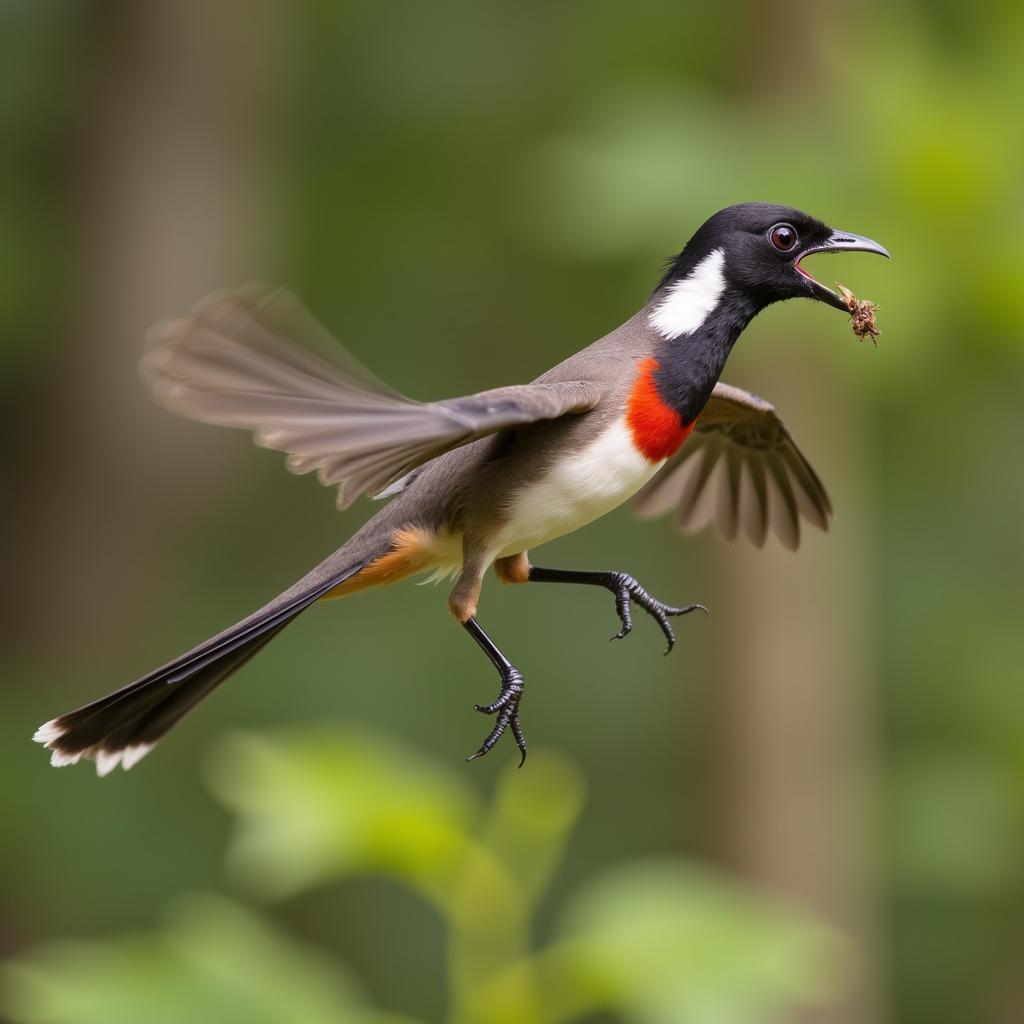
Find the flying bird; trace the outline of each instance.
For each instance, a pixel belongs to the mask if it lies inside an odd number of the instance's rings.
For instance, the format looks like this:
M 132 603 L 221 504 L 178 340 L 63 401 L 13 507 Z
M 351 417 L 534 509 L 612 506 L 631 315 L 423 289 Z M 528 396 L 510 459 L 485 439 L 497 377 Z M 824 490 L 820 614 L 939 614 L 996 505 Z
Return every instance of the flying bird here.
M 287 293 L 254 287 L 210 296 L 184 317 L 156 325 L 141 370 L 157 402 L 190 419 L 251 430 L 258 444 L 287 453 L 288 468 L 297 473 L 316 471 L 323 484 L 337 486 L 337 505 L 343 509 L 364 494 L 387 500 L 377 513 L 334 553 L 258 611 L 161 667 L 109 695 L 41 725 L 33 738 L 50 749 L 54 766 L 94 757 L 99 775 L 135 765 L 169 729 L 309 606 L 423 573 L 456 578 L 448 599 L 451 613 L 485 653 L 501 680 L 495 700 L 475 707 L 494 725 L 470 759 L 485 755 L 508 729 L 525 759 L 527 747 L 520 719 L 524 677 L 482 627 L 477 615 L 482 581 L 490 566 L 504 583 L 581 584 L 606 588 L 614 597 L 621 639 L 631 631 L 633 605 L 655 618 L 671 650 L 675 640 L 671 619 L 702 607 L 663 604 L 626 572 L 546 568 L 533 564 L 527 552 L 595 520 L 631 498 L 641 517 L 675 511 L 684 530 L 714 522 L 729 540 L 743 532 L 759 547 L 771 530 L 788 549 L 798 547 L 801 520 L 827 530 L 832 510 L 825 488 L 770 403 L 718 380 L 733 345 L 754 316 L 773 302 L 804 296 L 848 312 L 845 300 L 812 277 L 800 264 L 810 254 L 859 251 L 890 255 L 880 244 L 863 236 L 837 231 L 796 208 L 747 202 L 720 210 L 701 226 L 665 271 L 646 304 L 625 323 L 528 383 L 425 404 L 403 396 L 372 376 Z

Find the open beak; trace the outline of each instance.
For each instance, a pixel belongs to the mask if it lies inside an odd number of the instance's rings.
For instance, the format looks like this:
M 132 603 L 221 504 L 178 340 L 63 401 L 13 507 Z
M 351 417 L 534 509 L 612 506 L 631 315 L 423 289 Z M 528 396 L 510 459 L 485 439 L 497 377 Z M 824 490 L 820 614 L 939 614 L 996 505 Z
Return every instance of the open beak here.
M 794 267 L 807 281 L 814 297 L 844 312 L 848 312 L 847 303 L 835 292 L 818 281 L 802 268 L 801 261 L 812 254 L 854 251 L 872 252 L 890 258 L 890 254 L 881 244 L 867 237 L 845 232 L 835 232 L 824 244 L 806 250 L 799 255 L 794 263 Z

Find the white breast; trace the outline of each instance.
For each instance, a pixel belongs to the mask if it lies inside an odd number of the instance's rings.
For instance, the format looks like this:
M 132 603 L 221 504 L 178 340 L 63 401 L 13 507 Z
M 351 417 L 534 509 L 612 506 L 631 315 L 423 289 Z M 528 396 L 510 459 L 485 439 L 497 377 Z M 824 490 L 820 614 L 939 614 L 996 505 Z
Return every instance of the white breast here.
M 625 418 L 621 417 L 585 448 L 576 452 L 565 452 L 557 458 L 545 475 L 522 488 L 512 496 L 508 519 L 501 532 L 502 543 L 496 557 L 508 555 L 533 547 L 572 531 L 598 518 L 630 498 L 656 473 L 664 462 L 650 462 L 635 448 Z

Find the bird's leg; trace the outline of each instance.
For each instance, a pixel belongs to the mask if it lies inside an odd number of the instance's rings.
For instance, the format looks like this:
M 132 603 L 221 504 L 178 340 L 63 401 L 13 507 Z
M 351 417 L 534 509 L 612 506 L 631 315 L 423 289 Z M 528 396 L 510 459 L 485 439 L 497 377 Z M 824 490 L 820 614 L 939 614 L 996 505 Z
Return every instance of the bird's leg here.
M 476 752 L 466 760 L 472 760 L 487 754 L 496 744 L 507 728 L 511 729 L 521 755 L 520 766 L 525 762 L 527 747 L 519 716 L 519 706 L 524 687 L 524 681 L 521 673 L 498 648 L 479 624 L 474 616 L 465 621 L 463 625 L 494 665 L 500 675 L 500 691 L 496 700 L 487 705 L 475 704 L 475 710 L 485 715 L 496 715 L 495 725 Z
M 633 623 L 630 605 L 634 602 L 655 619 L 667 640 L 666 655 L 672 650 L 676 640 L 669 618 L 688 614 L 696 610 L 708 611 L 702 604 L 693 604 L 681 607 L 670 606 L 656 599 L 640 585 L 638 581 L 627 573 L 615 571 L 589 571 L 550 569 L 530 565 L 527 577 L 529 582 L 584 584 L 603 587 L 613 593 L 621 627 L 611 639 L 621 639 L 631 632 Z
M 491 704 L 476 704 L 474 709 L 483 714 L 496 716 L 495 724 L 479 748 L 466 760 L 472 760 L 485 755 L 492 749 L 507 729 L 511 730 L 521 754 L 520 768 L 525 761 L 527 750 L 525 738 L 519 717 L 519 706 L 524 687 L 523 675 L 507 658 L 478 623 L 475 617 L 480 587 L 480 569 L 468 559 L 464 564 L 463 570 L 449 598 L 449 606 L 453 614 L 485 653 L 498 672 L 500 679 L 499 695 Z

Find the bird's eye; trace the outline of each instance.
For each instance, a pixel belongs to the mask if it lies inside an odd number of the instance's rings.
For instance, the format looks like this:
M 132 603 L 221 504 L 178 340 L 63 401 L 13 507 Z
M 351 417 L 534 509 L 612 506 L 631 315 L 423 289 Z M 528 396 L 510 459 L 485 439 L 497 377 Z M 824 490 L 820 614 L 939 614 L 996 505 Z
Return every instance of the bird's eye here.
M 769 240 L 773 247 L 780 252 L 786 253 L 793 250 L 797 243 L 798 239 L 796 230 L 790 224 L 778 224 L 771 228 L 768 234 Z

